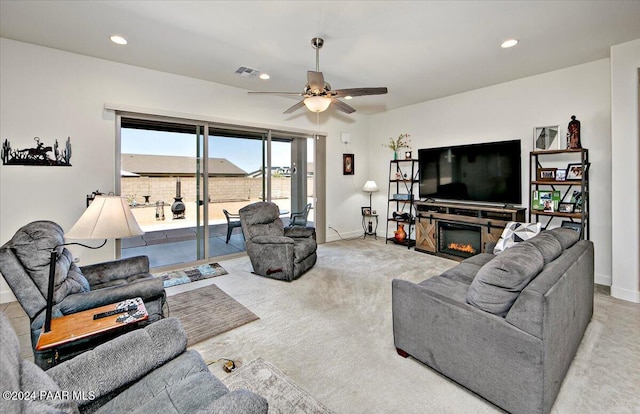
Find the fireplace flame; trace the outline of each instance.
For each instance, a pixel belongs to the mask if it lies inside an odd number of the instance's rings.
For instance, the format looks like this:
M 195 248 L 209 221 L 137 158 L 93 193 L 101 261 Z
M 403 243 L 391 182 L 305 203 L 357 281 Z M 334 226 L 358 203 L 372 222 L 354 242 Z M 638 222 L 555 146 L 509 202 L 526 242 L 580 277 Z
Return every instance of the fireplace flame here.
M 475 254 L 476 250 L 473 248 L 471 244 L 457 243 L 453 242 L 448 245 L 448 248 L 454 250 L 471 254 Z

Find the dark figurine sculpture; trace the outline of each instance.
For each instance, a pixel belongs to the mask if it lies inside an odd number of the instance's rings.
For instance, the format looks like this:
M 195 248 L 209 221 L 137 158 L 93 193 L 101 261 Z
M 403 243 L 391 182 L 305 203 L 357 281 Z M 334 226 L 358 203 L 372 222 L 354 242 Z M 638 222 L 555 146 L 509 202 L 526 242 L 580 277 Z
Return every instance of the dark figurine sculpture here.
M 580 138 L 580 121 L 576 119 L 575 115 L 571 116 L 571 120 L 568 125 L 567 140 L 567 149 L 578 149 L 582 148 Z

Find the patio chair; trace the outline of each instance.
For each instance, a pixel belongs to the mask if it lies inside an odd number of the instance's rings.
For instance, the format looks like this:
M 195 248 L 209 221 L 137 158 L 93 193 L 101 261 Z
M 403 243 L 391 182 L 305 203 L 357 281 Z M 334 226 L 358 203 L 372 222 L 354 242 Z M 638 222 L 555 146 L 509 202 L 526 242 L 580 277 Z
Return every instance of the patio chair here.
M 223 209 L 223 214 L 224 212 L 227 222 L 227 227 L 226 244 L 228 244 L 232 233 L 233 229 L 237 228 L 241 228 L 240 216 L 238 214 L 234 214 L 230 213 L 225 209 Z
M 293 212 L 290 217 L 290 221 L 289 226 L 299 226 L 306 227 L 307 223 L 307 219 L 309 212 L 311 208 L 311 203 L 308 203 L 302 211 L 298 212 Z

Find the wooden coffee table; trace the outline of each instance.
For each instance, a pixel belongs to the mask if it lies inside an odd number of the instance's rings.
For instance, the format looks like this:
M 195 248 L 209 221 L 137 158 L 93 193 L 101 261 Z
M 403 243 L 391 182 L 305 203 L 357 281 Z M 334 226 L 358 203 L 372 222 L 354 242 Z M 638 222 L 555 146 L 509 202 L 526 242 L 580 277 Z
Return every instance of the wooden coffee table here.
M 80 340 L 93 337 L 144 321 L 148 320 L 148 313 L 141 298 L 134 298 L 138 307 L 137 310 L 113 315 L 94 320 L 93 315 L 100 313 L 115 310 L 121 302 L 111 304 L 52 319 L 50 332 L 41 332 L 35 350 L 40 351 L 56 349 Z M 136 317 L 126 317 L 134 314 Z

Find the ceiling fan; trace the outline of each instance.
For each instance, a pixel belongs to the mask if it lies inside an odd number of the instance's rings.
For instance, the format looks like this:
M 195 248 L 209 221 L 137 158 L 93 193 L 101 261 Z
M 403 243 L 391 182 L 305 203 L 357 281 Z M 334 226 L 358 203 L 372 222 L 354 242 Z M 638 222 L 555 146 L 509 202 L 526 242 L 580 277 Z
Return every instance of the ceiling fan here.
M 311 41 L 312 46 L 316 51 L 316 71 L 307 71 L 307 83 L 302 93 L 296 92 L 247 92 L 250 94 L 265 94 L 288 95 L 295 95 L 304 97 L 305 98 L 282 113 L 289 114 L 305 106 L 312 112 L 324 112 L 332 102 L 337 110 L 350 114 L 356 111 L 353 107 L 338 99 L 360 96 L 386 94 L 388 89 L 384 87 L 352 88 L 332 90 L 330 85 L 325 81 L 322 72 L 319 71 L 319 52 L 325 42 L 322 38 L 313 38 Z

